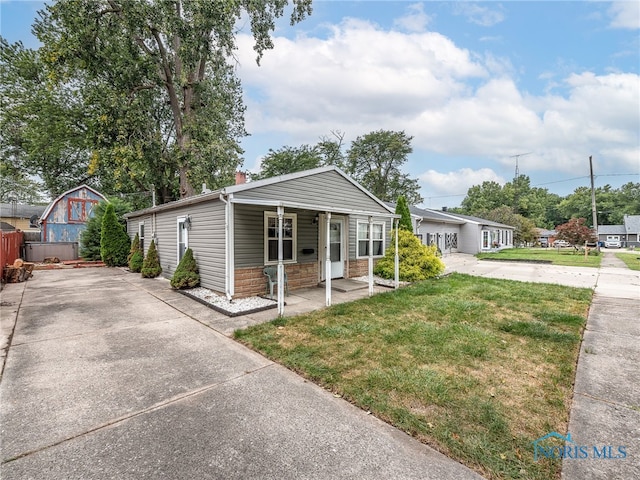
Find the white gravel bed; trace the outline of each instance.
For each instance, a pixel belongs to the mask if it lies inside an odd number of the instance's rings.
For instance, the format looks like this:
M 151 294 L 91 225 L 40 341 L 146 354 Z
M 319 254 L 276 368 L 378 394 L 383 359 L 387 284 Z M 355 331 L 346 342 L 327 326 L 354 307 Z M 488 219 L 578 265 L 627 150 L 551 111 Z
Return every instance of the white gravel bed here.
M 374 284 L 387 287 L 394 287 L 395 283 L 393 279 L 385 279 L 381 277 L 373 275 Z M 358 277 L 351 278 L 354 280 L 363 282 L 368 283 L 370 277 L 366 276 L 362 276 Z M 410 284 L 410 282 L 406 282 L 400 281 L 398 286 L 405 286 Z
M 191 289 L 185 290 L 185 292 L 219 308 L 234 314 L 256 310 L 276 305 L 276 301 L 260 297 L 250 297 L 232 300 L 231 302 L 225 297 L 217 294 L 206 288 L 198 287 Z

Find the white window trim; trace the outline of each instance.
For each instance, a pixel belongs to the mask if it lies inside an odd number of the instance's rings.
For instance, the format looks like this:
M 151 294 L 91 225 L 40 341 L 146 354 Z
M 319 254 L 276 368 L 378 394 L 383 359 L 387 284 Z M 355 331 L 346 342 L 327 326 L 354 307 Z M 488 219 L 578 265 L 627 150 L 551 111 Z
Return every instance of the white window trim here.
M 183 216 L 177 217 L 176 228 L 177 226 L 176 233 L 176 265 L 178 265 L 181 259 L 180 258 L 180 224 L 185 223 L 188 217 L 187 215 Z M 185 252 L 189 247 L 189 231 L 185 227 Z
M 369 232 L 368 228 L 369 222 L 367 221 L 358 221 L 356 227 L 356 258 L 361 259 L 368 258 L 368 255 L 359 255 L 359 245 L 361 241 L 369 241 L 369 238 L 363 239 L 359 238 L 359 231 L 360 233 L 359 225 L 363 224 L 367 226 L 367 232 Z M 373 255 L 373 258 L 380 258 L 384 257 L 384 253 L 386 250 L 386 222 L 374 221 L 371 225 L 382 225 L 382 255 Z M 376 242 L 380 240 L 373 240 Z
M 277 265 L 279 260 L 269 260 L 268 255 L 269 251 L 268 246 L 269 241 L 268 232 L 268 219 L 272 217 L 278 220 L 278 216 L 277 212 L 269 211 L 264 212 L 263 232 L 264 244 L 263 242 L 264 262 L 265 265 Z M 297 263 L 297 213 L 285 213 L 282 219 L 292 219 L 292 259 L 288 260 L 283 260 L 283 264 L 293 264 Z
M 481 233 L 481 249 L 485 250 L 491 248 L 491 232 L 488 230 L 482 230 Z M 485 247 L 485 239 L 487 240 L 486 245 Z
M 138 229 L 139 245 L 142 244 L 143 250 L 143 257 L 144 255 L 145 239 L 145 229 L 146 229 L 144 220 L 138 223 Z

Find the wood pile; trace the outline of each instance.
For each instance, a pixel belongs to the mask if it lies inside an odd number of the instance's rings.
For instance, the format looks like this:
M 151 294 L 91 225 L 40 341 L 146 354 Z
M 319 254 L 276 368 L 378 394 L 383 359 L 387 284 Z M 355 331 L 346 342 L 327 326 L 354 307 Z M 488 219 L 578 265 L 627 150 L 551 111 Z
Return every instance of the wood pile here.
M 12 265 L 6 265 L 3 270 L 2 274 L 2 278 L 3 282 L 8 283 L 17 283 L 25 281 L 33 275 L 32 272 L 34 268 L 34 263 L 26 262 L 21 259 L 16 259 Z

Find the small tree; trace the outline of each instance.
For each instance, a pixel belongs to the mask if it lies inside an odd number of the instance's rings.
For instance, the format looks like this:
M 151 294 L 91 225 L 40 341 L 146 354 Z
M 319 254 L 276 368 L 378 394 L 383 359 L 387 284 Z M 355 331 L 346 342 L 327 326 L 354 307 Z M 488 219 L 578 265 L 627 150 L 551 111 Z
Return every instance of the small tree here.
M 586 242 L 594 242 L 595 240 L 593 229 L 587 226 L 585 218 L 573 218 L 566 223 L 556 227 L 557 239 L 566 241 L 573 245 L 580 245 Z
M 395 212 L 398 215 L 402 215 L 399 221 L 398 228 L 409 231 L 413 233 L 413 223 L 411 219 L 410 211 L 405 198 L 403 195 L 398 197 Z
M 196 262 L 191 249 L 187 248 L 173 275 L 170 283 L 173 288 L 177 289 L 192 288 L 198 286 L 200 282 L 200 278 Z
M 130 271 L 135 273 L 139 273 L 142 267 L 144 259 L 143 254 L 140 248 L 139 234 L 137 232 L 131 244 L 128 259 L 128 264 Z
M 419 281 L 434 277 L 444 272 L 445 267 L 442 261 L 437 256 L 437 250 L 434 245 L 430 246 L 423 245 L 420 241 L 413 233 L 406 230 L 398 229 L 399 274 L 400 280 L 412 282 Z M 385 256 L 378 261 L 374 269 L 374 273 L 384 278 L 390 279 L 394 278 L 395 273 L 395 241 L 385 252 Z M 391 231 L 392 239 L 396 231 Z
M 158 255 L 154 240 L 152 240 L 149 247 L 146 257 L 145 257 L 142 265 L 141 272 L 142 277 L 149 278 L 154 278 L 160 275 L 162 271 L 160 264 Z
M 123 215 L 131 210 L 131 206 L 127 203 L 118 198 L 113 198 L 108 201 L 101 201 L 93 210 L 92 215 L 86 223 L 86 227 L 83 231 L 80 238 L 80 254 L 83 259 L 91 261 L 96 260 L 101 260 L 101 236 L 102 222 L 106 209 L 107 205 L 112 204 L 119 222 L 125 227 L 126 223 L 123 219 Z
M 112 204 L 108 204 L 105 211 L 102 221 L 101 229 L 100 252 L 102 260 L 107 266 L 119 266 L 127 264 L 127 259 L 130 246 L 130 239 L 122 225 L 118 221 L 114 208 Z

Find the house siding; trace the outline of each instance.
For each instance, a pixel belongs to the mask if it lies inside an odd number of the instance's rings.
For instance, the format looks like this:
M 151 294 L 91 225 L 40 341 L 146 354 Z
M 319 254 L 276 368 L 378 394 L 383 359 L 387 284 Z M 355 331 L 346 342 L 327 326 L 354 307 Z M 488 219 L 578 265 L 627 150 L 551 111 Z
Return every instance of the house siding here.
M 191 216 L 191 228 L 188 232 L 188 247 L 192 249 L 199 270 L 202 286 L 220 292 L 225 292 L 225 205 L 218 199 L 206 202 L 177 208 L 167 211 L 156 213 L 155 226 L 155 233 L 153 229 L 153 214 L 128 218 L 128 233 L 132 239 L 138 231 L 139 222 L 145 221 L 145 251 L 153 238 L 155 238 L 163 277 L 171 278 L 177 265 L 177 219 L 187 215 Z
M 351 182 L 335 171 L 329 171 L 318 174 L 297 178 L 234 193 L 234 197 L 241 199 L 268 200 L 309 204 L 313 203 L 323 207 L 342 209 L 346 208 L 371 212 L 390 213 L 383 206 L 361 190 L 355 187 Z
M 358 222 L 368 222 L 368 216 L 354 215 L 348 216 L 348 258 L 350 262 L 357 260 L 357 226 Z M 393 225 L 391 220 L 377 217 L 373 217 L 373 222 L 378 223 L 385 222 L 385 239 L 384 250 L 386 251 L 392 241 L 391 236 L 391 232 Z M 349 275 L 352 276 L 359 276 L 357 275 Z
M 235 213 L 235 242 L 234 246 L 235 254 L 234 259 L 236 268 L 242 268 L 264 266 L 264 212 L 275 212 L 275 208 L 234 204 Z M 318 224 L 313 222 L 317 212 L 297 209 L 285 209 L 285 214 L 297 214 L 297 263 L 307 263 L 318 262 Z M 308 249 L 313 249 L 313 254 L 303 254 L 302 251 Z

